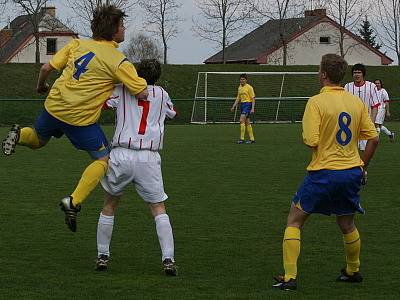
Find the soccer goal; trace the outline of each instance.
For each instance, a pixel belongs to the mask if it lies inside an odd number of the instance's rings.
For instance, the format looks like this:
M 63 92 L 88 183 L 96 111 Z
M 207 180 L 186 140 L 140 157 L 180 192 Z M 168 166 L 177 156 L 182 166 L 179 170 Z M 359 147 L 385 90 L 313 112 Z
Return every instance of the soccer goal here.
M 293 122 L 301 120 L 305 105 L 309 97 L 318 93 L 320 86 L 318 80 L 318 72 L 198 72 L 194 101 L 192 109 L 191 122 L 200 124 L 215 123 L 234 123 L 239 121 L 240 111 L 231 112 L 230 109 L 236 98 L 240 74 L 247 73 L 248 83 L 253 86 L 256 96 L 256 104 L 255 113 L 251 119 L 256 122 Z

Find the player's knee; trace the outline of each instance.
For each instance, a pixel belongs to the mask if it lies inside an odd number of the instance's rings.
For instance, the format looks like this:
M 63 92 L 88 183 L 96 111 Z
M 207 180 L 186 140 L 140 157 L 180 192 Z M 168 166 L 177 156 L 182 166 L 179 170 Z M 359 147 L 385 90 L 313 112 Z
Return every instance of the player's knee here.
M 165 214 L 166 212 L 166 210 L 164 202 L 159 202 L 157 203 L 151 203 L 150 205 L 150 209 L 153 216 L 154 217 L 161 214 Z

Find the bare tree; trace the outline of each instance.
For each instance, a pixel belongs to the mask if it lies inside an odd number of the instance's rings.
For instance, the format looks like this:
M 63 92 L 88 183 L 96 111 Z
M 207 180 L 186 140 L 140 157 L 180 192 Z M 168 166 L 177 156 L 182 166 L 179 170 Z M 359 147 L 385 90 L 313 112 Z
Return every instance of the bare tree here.
M 11 0 L 18 7 L 26 14 L 31 25 L 35 42 L 35 63 L 40 64 L 40 42 L 39 27 L 41 20 L 43 16 L 43 10 L 49 0 Z
M 167 61 L 168 44 L 169 40 L 176 36 L 178 32 L 178 23 L 183 20 L 178 16 L 177 11 L 181 8 L 182 4 L 179 0 L 138 0 L 140 6 L 144 11 L 145 16 L 144 21 L 144 25 L 147 26 L 147 31 L 153 33 L 161 40 L 163 47 L 163 61 L 165 65 Z
M 75 28 L 81 35 L 86 36 L 91 36 L 91 33 L 86 29 L 90 28 L 90 21 L 92 20 L 94 11 L 101 5 L 113 5 L 125 11 L 129 11 L 133 6 L 137 4 L 137 1 L 117 0 L 66 0 L 69 6 L 73 11 L 77 17 L 78 20 L 74 21 L 77 23 L 84 24 Z
M 370 5 L 366 1 L 352 0 L 332 0 L 328 2 L 329 12 L 330 16 L 340 25 L 339 32 L 337 40 L 339 47 L 340 54 L 343 58 L 347 54 L 349 50 L 358 44 L 352 43 L 346 45 L 346 40 L 350 37 L 346 34 L 346 30 L 353 32 L 357 31 L 356 29 L 365 13 L 370 9 Z
M 285 20 L 289 18 L 297 17 L 304 13 L 305 5 L 309 1 L 301 2 L 303 1 L 289 0 L 247 0 L 252 9 L 256 14 L 254 20 L 258 20 L 263 23 L 268 20 L 276 20 L 278 23 L 278 31 L 280 42 L 282 46 L 282 64 L 287 66 L 288 52 L 288 44 L 287 37 L 285 34 L 286 28 L 285 24 Z
M 381 26 L 380 27 L 380 38 L 384 45 L 389 49 L 395 52 L 397 56 L 398 60 L 398 65 L 400 65 L 400 0 L 378 0 L 377 6 L 378 12 L 378 22 Z
M 158 43 L 142 33 L 139 33 L 134 35 L 130 38 L 127 46 L 125 50 L 123 51 L 129 60 L 133 62 L 138 62 L 144 59 L 155 59 L 160 60 L 163 54 Z
M 207 40 L 216 43 L 218 48 L 221 48 L 222 52 L 222 60 L 225 65 L 226 61 L 226 48 L 232 41 L 233 37 L 238 37 L 238 33 L 242 31 L 244 26 L 249 19 L 250 11 L 248 6 L 245 1 L 241 0 L 199 0 L 196 4 L 200 11 L 200 17 L 196 18 L 193 18 L 193 25 L 192 30 L 199 36 L 201 40 Z

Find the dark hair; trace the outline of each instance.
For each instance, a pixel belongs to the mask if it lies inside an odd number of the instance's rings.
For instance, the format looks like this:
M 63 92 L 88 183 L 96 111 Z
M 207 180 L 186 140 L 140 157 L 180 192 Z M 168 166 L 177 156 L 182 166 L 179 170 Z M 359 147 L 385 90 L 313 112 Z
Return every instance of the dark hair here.
M 339 84 L 343 79 L 345 75 L 348 65 L 346 61 L 340 56 L 336 54 L 327 54 L 322 56 L 320 67 L 321 72 L 326 72 L 327 76 L 330 81 L 331 82 L 335 84 Z
M 161 65 L 159 61 L 155 59 L 143 59 L 139 64 L 137 68 L 137 72 L 140 77 L 144 78 L 149 85 L 153 85 L 157 82 L 161 75 Z
M 243 78 L 247 80 L 247 74 L 243 73 L 244 74 L 240 74 L 240 78 Z
M 353 65 L 352 70 L 352 74 L 355 71 L 361 71 L 364 77 L 366 76 L 366 69 L 364 65 L 360 63 Z
M 91 21 L 91 28 L 93 35 L 92 34 L 93 39 L 101 40 L 100 39 L 111 41 L 113 40 L 113 35 L 118 32 L 118 28 L 121 20 L 127 16 L 124 12 L 113 5 L 100 5 L 95 11 L 93 15 L 93 19 Z
M 381 88 L 384 88 L 384 85 L 382 80 L 380 79 L 376 79 L 373 81 L 375 84 L 375 81 L 379 81 L 381 85 Z

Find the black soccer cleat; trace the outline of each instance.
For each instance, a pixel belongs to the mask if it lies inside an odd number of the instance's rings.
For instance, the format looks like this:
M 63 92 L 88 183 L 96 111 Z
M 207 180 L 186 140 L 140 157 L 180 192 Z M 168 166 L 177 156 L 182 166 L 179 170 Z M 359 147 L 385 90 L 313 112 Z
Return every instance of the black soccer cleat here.
M 177 276 L 177 267 L 175 263 L 172 259 L 168 258 L 166 258 L 162 263 L 163 265 L 163 269 L 165 273 L 165 275 L 170 276 Z
M 394 142 L 395 134 L 396 133 L 392 131 L 392 132 L 389 136 L 389 138 L 390 142 Z
M 279 276 L 275 276 L 273 277 L 276 282 L 277 283 L 273 284 L 273 288 L 274 288 L 286 291 L 296 290 L 297 288 L 297 283 L 296 279 L 291 278 L 289 281 L 285 282 L 284 276 L 280 275 Z
M 65 214 L 65 222 L 68 227 L 72 232 L 76 232 L 77 228 L 77 224 L 76 221 L 77 217 L 77 213 L 81 211 L 81 207 L 80 205 L 74 206 L 72 203 L 72 198 L 73 197 L 70 196 L 63 198 L 59 204 L 61 209 Z
M 95 270 L 100 271 L 106 271 L 108 267 L 109 257 L 108 255 L 102 254 L 98 256 L 96 262 Z
M 240 139 L 235 143 L 240 144 L 244 144 L 245 143 L 244 140 Z
M 3 153 L 8 156 L 12 155 L 15 151 L 16 146 L 19 139 L 20 133 L 20 126 L 17 124 L 13 124 L 7 136 L 3 141 L 2 144 Z
M 244 143 L 249 144 L 254 144 L 257 142 L 254 140 L 248 140 Z
M 343 268 L 341 271 L 341 274 L 337 279 L 338 282 L 343 282 L 358 283 L 362 282 L 363 278 L 360 272 L 354 272 L 353 275 L 351 275 L 347 274 L 346 269 L 347 268 Z

